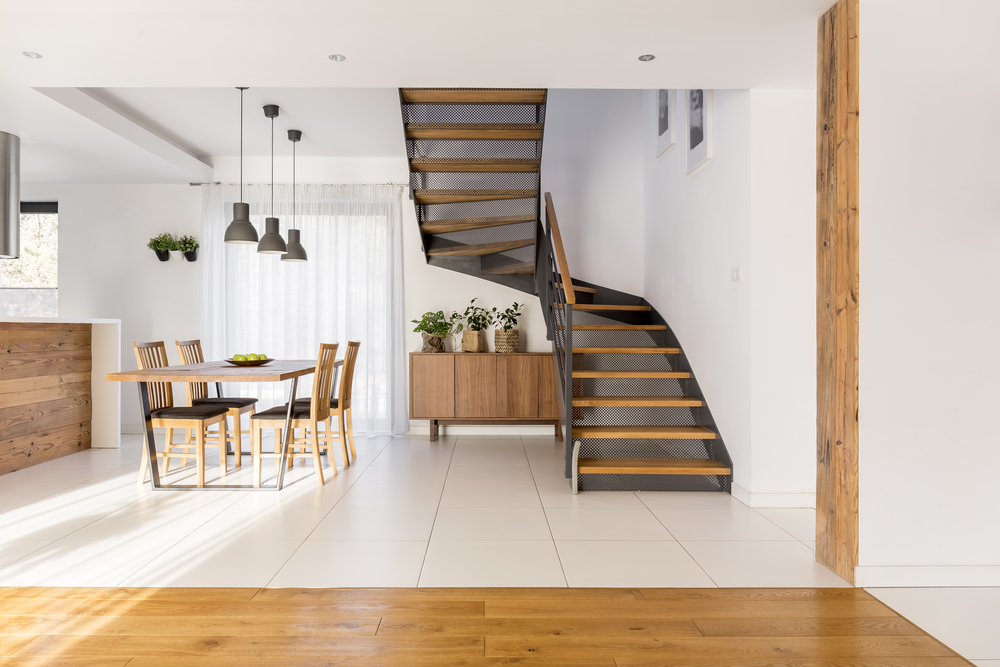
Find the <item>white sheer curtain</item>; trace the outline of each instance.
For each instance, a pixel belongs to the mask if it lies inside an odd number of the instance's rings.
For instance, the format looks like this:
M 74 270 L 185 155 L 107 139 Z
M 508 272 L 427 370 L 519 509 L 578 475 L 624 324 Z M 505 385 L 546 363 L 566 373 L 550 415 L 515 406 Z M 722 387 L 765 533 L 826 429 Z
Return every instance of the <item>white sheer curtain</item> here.
M 408 430 L 405 391 L 402 292 L 401 229 L 402 186 L 387 185 L 297 185 L 297 224 L 309 261 L 305 263 L 282 262 L 279 255 L 258 254 L 254 245 L 224 244 L 223 237 L 232 216 L 232 203 L 240 198 L 239 185 L 204 185 L 201 244 L 201 338 L 207 359 L 219 359 L 241 353 L 263 353 L 277 359 L 315 359 L 320 342 L 339 342 L 344 350 L 348 340 L 361 340 L 352 396 L 353 423 L 356 433 L 396 433 Z M 224 386 L 226 395 L 259 397 L 261 410 L 286 401 L 287 383 L 243 383 Z M 268 185 L 247 185 L 243 197 L 250 206 L 251 219 L 262 235 L 264 217 L 269 215 L 271 197 Z M 277 185 L 274 191 L 274 216 L 280 218 L 283 237 L 292 222 L 292 185 Z M 310 396 L 311 378 L 304 378 L 299 382 L 298 397 Z

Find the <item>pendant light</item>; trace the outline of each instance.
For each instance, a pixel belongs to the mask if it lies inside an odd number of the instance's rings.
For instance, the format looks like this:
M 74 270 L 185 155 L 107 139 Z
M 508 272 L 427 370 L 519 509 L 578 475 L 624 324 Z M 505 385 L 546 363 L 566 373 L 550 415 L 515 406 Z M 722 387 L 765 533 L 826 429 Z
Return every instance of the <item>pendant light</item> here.
M 240 92 L 241 101 L 240 128 L 240 202 L 233 204 L 234 217 L 226 231 L 224 239 L 226 243 L 241 244 L 252 244 L 258 242 L 258 234 L 249 218 L 249 205 L 243 202 L 243 93 L 248 87 L 237 87 Z
M 300 242 L 300 230 L 296 228 L 296 146 L 297 142 L 301 140 L 302 132 L 297 130 L 288 130 L 288 138 L 293 144 L 293 208 L 292 227 L 288 232 L 287 252 L 281 256 L 281 260 L 289 262 L 307 262 L 307 254 L 305 249 Z
M 271 217 L 265 218 L 265 233 L 261 238 L 256 251 L 262 254 L 284 254 L 287 249 L 284 241 L 280 234 L 280 226 L 279 219 L 274 216 L 273 204 L 274 196 L 274 118 L 279 115 L 279 107 L 275 105 L 264 105 L 264 115 L 271 120 L 271 203 L 270 207 Z

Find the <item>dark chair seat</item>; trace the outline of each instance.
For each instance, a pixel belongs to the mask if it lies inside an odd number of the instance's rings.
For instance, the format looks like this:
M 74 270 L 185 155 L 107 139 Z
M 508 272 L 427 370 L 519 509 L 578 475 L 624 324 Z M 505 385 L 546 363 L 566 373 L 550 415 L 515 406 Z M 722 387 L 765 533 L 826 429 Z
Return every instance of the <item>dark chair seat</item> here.
M 252 420 L 284 421 L 287 416 L 287 404 L 283 406 L 277 406 L 262 412 L 258 412 L 250 416 Z M 311 411 L 309 403 L 301 407 L 297 401 L 293 409 L 292 419 L 309 419 Z
M 194 406 L 205 405 L 223 406 L 228 409 L 233 408 L 244 408 L 255 404 L 259 400 L 255 398 L 220 397 L 222 398 L 203 398 L 194 400 Z
M 204 405 L 205 406 L 198 405 L 189 407 L 168 407 L 153 411 L 151 415 L 153 419 L 185 419 L 198 420 L 211 418 L 228 413 L 228 408 L 222 406 Z
M 311 404 L 311 398 L 302 398 L 295 401 L 296 406 L 304 405 L 308 408 Z M 330 399 L 330 405 L 331 409 L 336 409 L 339 404 L 339 399 L 335 397 Z M 285 405 L 287 406 L 287 402 Z

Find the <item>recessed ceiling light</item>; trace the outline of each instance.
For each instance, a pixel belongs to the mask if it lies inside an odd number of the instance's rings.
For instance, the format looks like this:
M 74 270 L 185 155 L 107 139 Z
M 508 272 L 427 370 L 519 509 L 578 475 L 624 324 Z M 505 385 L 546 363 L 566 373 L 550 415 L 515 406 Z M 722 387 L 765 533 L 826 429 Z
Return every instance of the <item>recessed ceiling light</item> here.
M 36 52 L 29 51 L 25 51 L 24 50 L 23 55 L 31 59 L 41 59 L 42 55 Z
M 638 57 L 639 62 L 640 61 L 645 62 L 651 61 L 655 59 L 655 55 L 649 54 L 645 54 Z
M 336 62 L 342 62 L 346 60 L 346 56 L 345 56 L 341 54 L 332 54 L 328 56 L 330 60 L 332 60 Z

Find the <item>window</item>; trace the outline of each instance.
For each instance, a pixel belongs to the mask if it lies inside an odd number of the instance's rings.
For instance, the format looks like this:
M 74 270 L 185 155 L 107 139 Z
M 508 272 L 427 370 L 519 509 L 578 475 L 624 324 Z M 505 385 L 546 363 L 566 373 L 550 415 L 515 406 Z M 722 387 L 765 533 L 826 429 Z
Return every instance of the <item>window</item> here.
M 12 260 L 0 260 L 0 316 L 55 317 L 58 312 L 58 206 L 56 202 L 22 202 L 20 225 L 20 258 Z

